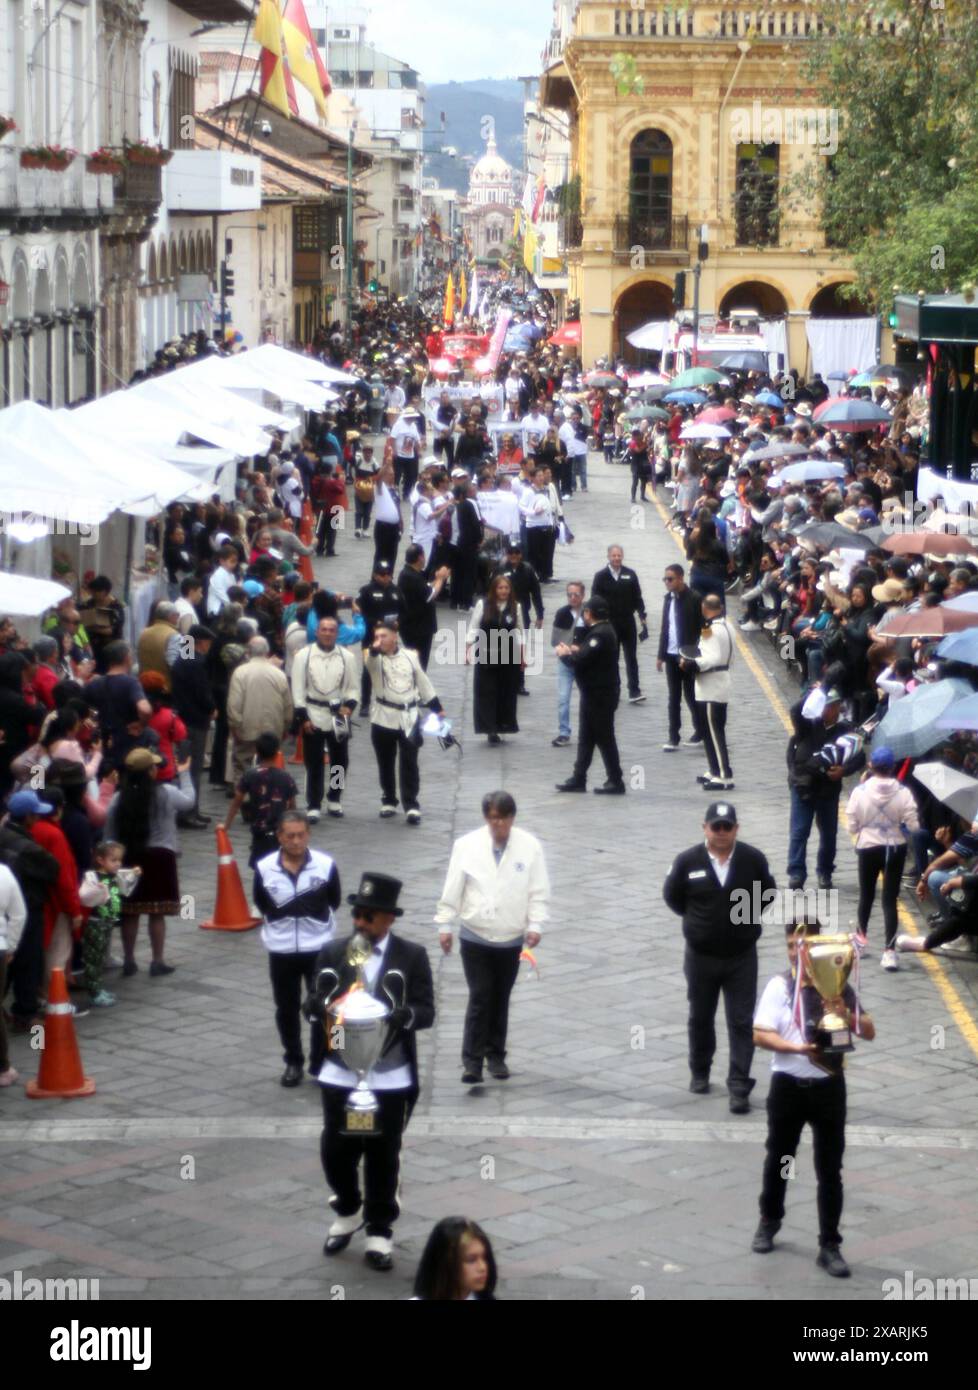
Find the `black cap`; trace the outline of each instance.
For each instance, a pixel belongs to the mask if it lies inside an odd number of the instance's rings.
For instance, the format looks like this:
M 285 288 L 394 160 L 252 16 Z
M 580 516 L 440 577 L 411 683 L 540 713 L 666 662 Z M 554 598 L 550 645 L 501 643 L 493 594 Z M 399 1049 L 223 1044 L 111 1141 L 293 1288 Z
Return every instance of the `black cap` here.
M 718 821 L 728 821 L 736 825 L 738 822 L 735 808 L 730 802 L 720 801 L 709 804 L 705 816 L 705 824 L 711 825 Z
M 403 916 L 403 910 L 397 906 L 400 891 L 403 885 L 401 880 L 384 873 L 362 873 L 359 889 L 355 894 L 348 895 L 348 903 L 353 906 L 392 914 L 396 916 Z
M 389 574 L 393 573 L 391 563 L 385 560 L 380 560 L 373 565 L 373 574 Z
M 212 641 L 216 640 L 216 635 L 212 629 L 200 624 L 194 624 L 189 630 L 188 635 L 195 641 Z
M 583 608 L 588 610 L 595 619 L 604 620 L 608 619 L 610 615 L 610 609 L 606 600 L 599 596 L 595 596 L 584 601 Z

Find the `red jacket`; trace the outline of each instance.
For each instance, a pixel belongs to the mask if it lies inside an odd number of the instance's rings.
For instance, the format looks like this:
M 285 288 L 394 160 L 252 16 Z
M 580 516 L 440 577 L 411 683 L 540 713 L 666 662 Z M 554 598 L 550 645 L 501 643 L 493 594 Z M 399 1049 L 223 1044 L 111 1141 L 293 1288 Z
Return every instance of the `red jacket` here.
M 33 690 L 36 696 L 48 711 L 54 709 L 53 687 L 57 684 L 61 678 L 57 672 L 47 665 L 38 664 L 33 682 Z
M 70 918 L 83 916 L 83 910 L 78 893 L 78 874 L 76 862 L 65 835 L 57 825 L 44 818 L 38 818 L 30 828 L 30 833 L 35 842 L 54 856 L 59 863 L 59 876 L 49 889 L 44 904 L 44 927 L 43 944 L 45 949 L 49 946 L 58 916 L 63 913 Z
M 158 753 L 165 761 L 157 770 L 157 782 L 171 782 L 176 777 L 176 758 L 174 752 L 174 744 L 188 738 L 187 728 L 175 711 L 165 706 L 160 706 L 148 722 L 148 726 L 157 733 L 159 741 Z

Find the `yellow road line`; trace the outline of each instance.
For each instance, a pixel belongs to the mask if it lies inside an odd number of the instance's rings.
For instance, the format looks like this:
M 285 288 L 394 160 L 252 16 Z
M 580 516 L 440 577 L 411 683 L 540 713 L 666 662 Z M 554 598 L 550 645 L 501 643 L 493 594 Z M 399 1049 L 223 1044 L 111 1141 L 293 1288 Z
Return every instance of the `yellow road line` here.
M 940 960 L 929 953 L 924 953 L 918 957 L 941 996 L 948 1012 L 977 1059 L 978 1057 L 978 1024 L 961 997 Z M 742 636 L 732 624 L 736 645 L 745 663 L 789 735 L 794 732 L 789 713 L 771 680 Z M 917 924 L 904 903 L 898 899 L 898 914 L 901 925 L 913 936 L 920 936 Z M 656 508 L 667 528 L 670 518 L 658 498 L 654 498 Z M 666 534 L 670 535 L 685 557 L 682 542 L 675 531 L 667 529 Z M 844 810 L 840 809 L 840 817 L 847 832 L 850 836 Z

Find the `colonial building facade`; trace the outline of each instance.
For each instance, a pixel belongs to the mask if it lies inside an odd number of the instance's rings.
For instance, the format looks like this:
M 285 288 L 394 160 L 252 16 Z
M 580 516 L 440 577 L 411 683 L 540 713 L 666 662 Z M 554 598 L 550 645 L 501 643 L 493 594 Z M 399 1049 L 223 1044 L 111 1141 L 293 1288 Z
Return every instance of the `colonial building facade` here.
M 785 318 L 790 361 L 802 371 L 807 363 L 807 318 L 863 316 L 864 308 L 839 298 L 839 289 L 855 279 L 850 261 L 827 245 L 813 208 L 789 196 L 789 184 L 808 162 L 831 157 L 838 140 L 838 116 L 816 91 L 798 91 L 799 61 L 819 22 L 812 6 L 797 0 L 759 6 L 746 0 L 686 0 L 681 7 L 624 0 L 556 0 L 539 104 L 563 113 L 569 124 L 573 199 L 565 205 L 562 246 L 569 274 L 569 298 L 581 300 L 583 358 L 633 353 L 626 335 L 647 321 L 672 317 L 676 272 L 694 270 L 703 243 L 700 310 L 722 318 L 732 309 L 753 309 L 764 318 Z

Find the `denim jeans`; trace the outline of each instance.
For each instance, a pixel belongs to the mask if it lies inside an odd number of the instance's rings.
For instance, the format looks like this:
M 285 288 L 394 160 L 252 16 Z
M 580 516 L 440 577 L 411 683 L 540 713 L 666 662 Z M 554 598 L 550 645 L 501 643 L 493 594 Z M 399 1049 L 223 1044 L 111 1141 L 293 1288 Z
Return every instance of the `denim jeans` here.
M 573 457 L 573 470 L 575 483 L 583 490 L 587 490 L 588 483 L 587 474 L 587 464 L 588 460 L 586 454 L 581 454 Z
M 559 735 L 567 738 L 571 736 L 570 708 L 572 691 L 575 683 L 573 670 L 563 662 L 559 660 L 557 668 L 558 720 L 559 727 L 558 731 Z
M 941 886 L 961 872 L 960 868 L 953 868 L 949 870 L 936 870 L 928 876 L 927 884 L 934 906 L 934 910 L 941 914 L 942 922 L 950 921 L 951 908 L 952 904 L 949 898 L 941 894 Z
M 838 826 L 839 800 L 836 796 L 807 799 L 803 799 L 796 788 L 790 788 L 790 801 L 789 849 L 787 871 L 789 880 L 804 883 L 807 876 L 806 851 L 813 824 L 818 824 L 819 844 L 816 867 L 819 878 L 830 878 L 834 869 Z

